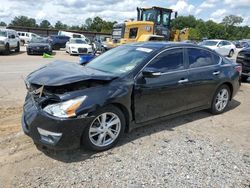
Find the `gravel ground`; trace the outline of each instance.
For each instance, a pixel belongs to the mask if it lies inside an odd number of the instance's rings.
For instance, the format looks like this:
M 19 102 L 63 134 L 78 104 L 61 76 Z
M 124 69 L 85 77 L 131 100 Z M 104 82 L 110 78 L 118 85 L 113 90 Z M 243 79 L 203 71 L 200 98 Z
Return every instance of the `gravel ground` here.
M 127 146 L 98 154 L 93 155 L 89 158 L 86 154 L 86 160 L 73 163 L 62 163 L 52 168 L 48 167 L 43 167 L 35 168 L 29 171 L 23 176 L 17 179 L 15 186 L 28 187 L 84 187 L 249 187 L 250 181 L 250 174 L 249 170 L 250 164 L 250 156 L 246 153 L 236 153 L 230 150 L 230 145 L 225 141 L 219 143 L 215 143 L 209 139 L 198 136 L 193 136 L 193 134 L 183 133 L 173 137 L 145 144 L 143 144 L 144 139 L 131 143 L 127 144 Z
M 229 187 L 250 188 L 250 122 L 249 118 L 250 100 L 250 83 L 243 83 L 235 98 L 230 104 L 228 111 L 221 115 L 213 116 L 206 111 L 197 112 L 165 121 L 161 121 L 135 130 L 125 135 L 115 148 L 101 153 L 94 153 L 83 149 L 57 152 L 37 149 L 30 138 L 23 134 L 20 123 L 23 99 L 26 91 L 20 76 L 24 76 L 33 69 L 51 61 L 33 55 L 34 64 L 24 53 L 14 56 L 1 58 L 0 63 L 3 67 L 0 72 L 0 188 L 19 187 L 127 187 L 135 188 L 146 187 Z M 57 52 L 56 59 L 68 58 L 73 61 L 78 61 L 78 57 L 71 57 L 62 52 Z

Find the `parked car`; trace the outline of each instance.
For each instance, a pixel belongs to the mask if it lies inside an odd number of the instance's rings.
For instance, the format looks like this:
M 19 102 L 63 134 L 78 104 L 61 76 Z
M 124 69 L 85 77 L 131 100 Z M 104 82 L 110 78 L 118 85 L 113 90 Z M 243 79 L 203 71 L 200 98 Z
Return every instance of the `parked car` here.
M 224 40 L 206 40 L 202 42 L 201 45 L 209 48 L 213 50 L 214 50 L 220 54 L 224 56 L 232 57 L 236 50 L 236 48 L 234 44 L 232 42 Z
M 39 35 L 29 32 L 17 31 L 17 32 L 19 36 L 21 45 L 28 44 L 31 40 L 33 38 L 41 37 Z
M 146 124 L 160 118 L 167 118 L 203 109 L 210 109 L 213 115 L 223 113 L 227 108 L 229 102 L 235 95 L 240 85 L 239 80 L 241 66 L 222 56 L 210 49 L 191 44 L 164 42 L 147 42 L 123 45 L 108 51 L 95 58 L 84 66 L 66 62 L 56 62 L 47 65 L 31 73 L 26 79 L 26 86 L 28 90 L 24 106 L 22 124 L 24 132 L 32 138 L 36 144 L 55 149 L 66 149 L 79 147 L 80 143 L 90 149 L 100 151 L 108 149 L 115 145 L 124 132 Z
M 250 46 L 249 48 L 245 48 L 239 52 L 237 57 L 236 62 L 242 65 L 242 72 L 241 77 L 242 81 L 246 81 L 250 75 Z
M 73 55 L 84 54 L 93 53 L 93 49 L 92 45 L 87 44 L 87 43 L 84 39 L 78 38 L 71 38 L 66 44 L 66 52 L 70 54 L 71 55 L 75 54 Z
M 249 48 L 250 46 L 250 42 L 248 41 L 238 41 L 235 46 L 237 47 L 235 48 Z
M 28 45 L 27 44 L 26 50 L 28 55 L 35 54 L 44 54 L 42 53 L 52 54 L 52 48 L 50 43 L 48 39 L 49 38 L 44 38 L 40 37 L 38 38 L 32 38 Z
M 0 27 L 0 52 L 4 52 L 6 55 L 10 54 L 11 50 L 15 50 L 15 52 L 19 52 L 20 50 L 20 40 L 18 35 L 16 31 L 15 30 L 7 29 L 1 29 Z
M 65 48 L 67 42 L 69 41 L 70 37 L 66 36 L 52 35 L 50 37 L 49 35 L 49 40 L 52 46 L 53 50 L 60 50 L 60 48 Z

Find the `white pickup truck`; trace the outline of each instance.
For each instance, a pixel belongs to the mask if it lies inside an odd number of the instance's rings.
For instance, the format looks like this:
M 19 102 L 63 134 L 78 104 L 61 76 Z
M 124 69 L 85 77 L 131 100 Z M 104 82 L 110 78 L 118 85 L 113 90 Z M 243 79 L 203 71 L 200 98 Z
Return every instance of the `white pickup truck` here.
M 1 29 L 0 27 L 0 52 L 4 52 L 6 54 L 10 54 L 11 49 L 12 50 L 15 50 L 15 52 L 19 52 L 20 50 L 20 40 L 18 35 L 16 31 L 11 29 Z
M 32 38 L 37 37 L 41 37 L 39 35 L 29 32 L 17 31 L 18 34 L 20 39 L 21 45 L 22 45 L 26 44 L 30 42 Z

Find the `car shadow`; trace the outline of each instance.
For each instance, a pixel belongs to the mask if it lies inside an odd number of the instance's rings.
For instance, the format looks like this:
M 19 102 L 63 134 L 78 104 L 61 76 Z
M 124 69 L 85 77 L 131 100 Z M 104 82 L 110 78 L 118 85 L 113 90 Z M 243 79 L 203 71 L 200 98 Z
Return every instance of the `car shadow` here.
M 11 51 L 10 54 L 5 54 L 0 52 L 0 55 L 3 56 L 16 56 L 27 52 L 23 51 L 17 52 Z
M 26 54 L 29 56 L 43 56 L 43 54 L 28 54 L 30 55 Z M 53 51 L 51 55 L 51 56 L 55 56 L 56 54 L 57 53 Z
M 192 113 L 165 120 L 163 119 L 158 120 L 153 123 L 151 123 L 142 127 L 137 128 L 128 133 L 127 132 L 115 147 L 119 147 L 123 146 L 123 145 L 134 141 L 142 137 L 143 137 L 163 131 L 175 131 L 174 128 L 176 127 L 183 126 L 188 123 L 212 116 L 213 115 L 207 111 L 209 110 L 205 110 L 201 111 L 195 112 Z M 104 155 L 104 152 L 100 152 L 100 153 L 87 150 L 83 149 L 69 150 L 59 151 L 47 149 L 42 147 L 38 147 L 38 149 L 44 153 L 47 156 L 56 160 L 67 163 L 78 162 L 83 161 L 87 159 L 90 159 L 100 157 L 107 154 L 113 154 L 112 149 L 108 150 Z M 229 105 L 225 113 L 238 107 L 241 103 L 238 101 L 233 99 L 229 104 Z

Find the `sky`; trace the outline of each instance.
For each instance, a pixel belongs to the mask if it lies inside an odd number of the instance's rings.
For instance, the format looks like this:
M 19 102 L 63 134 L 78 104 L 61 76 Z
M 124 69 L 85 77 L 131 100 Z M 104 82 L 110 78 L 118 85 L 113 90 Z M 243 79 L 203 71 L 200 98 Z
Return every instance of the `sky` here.
M 193 15 L 197 18 L 200 18 L 206 21 L 208 20 L 212 20 L 219 23 L 227 15 L 234 14 L 244 18 L 242 25 L 246 25 L 250 26 L 250 0 L 203 0 L 205 1 L 197 0 L 0 0 L 0 22 L 3 21 L 9 23 L 16 16 L 24 15 L 36 19 L 38 24 L 45 19 L 49 20 L 53 26 L 58 20 L 69 25 L 80 25 L 84 24 L 86 18 L 91 17 L 99 16 L 104 19 L 111 21 L 116 21 L 121 22 L 132 18 L 136 18 L 136 7 L 142 7 L 159 6 L 167 8 L 171 8 L 178 12 L 178 15 Z

